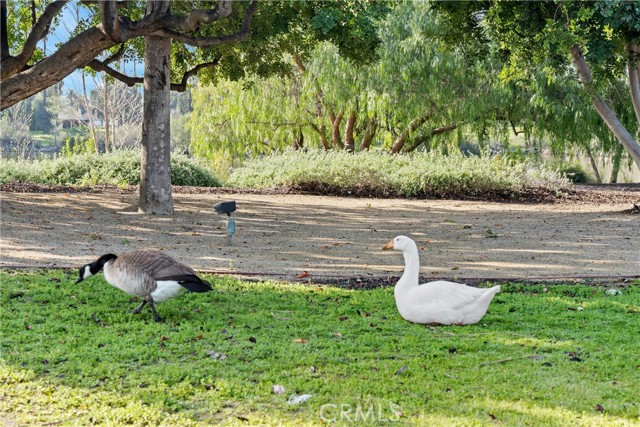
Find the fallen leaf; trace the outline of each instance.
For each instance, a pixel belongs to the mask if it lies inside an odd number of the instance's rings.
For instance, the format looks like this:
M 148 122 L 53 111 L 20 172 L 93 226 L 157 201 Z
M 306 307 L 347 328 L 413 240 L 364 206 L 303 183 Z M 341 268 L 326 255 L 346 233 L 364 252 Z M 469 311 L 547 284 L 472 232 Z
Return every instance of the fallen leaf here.
M 194 337 L 194 340 L 201 340 L 203 338 L 203 334 L 202 333 Z
M 303 271 L 303 272 L 297 275 L 296 277 L 299 278 L 305 278 L 309 276 L 309 273 L 307 271 Z
M 344 321 L 348 319 L 348 317 L 346 316 L 340 316 L 339 319 L 340 321 Z
M 306 343 L 310 340 L 302 338 L 301 338 L 300 338 L 293 339 L 293 342 L 298 343 Z
M 342 337 L 343 335 L 339 332 L 335 332 L 337 333 L 332 334 L 337 337 Z
M 395 375 L 399 375 L 406 371 L 407 370 L 407 366 L 403 366 L 399 368 L 395 373 Z

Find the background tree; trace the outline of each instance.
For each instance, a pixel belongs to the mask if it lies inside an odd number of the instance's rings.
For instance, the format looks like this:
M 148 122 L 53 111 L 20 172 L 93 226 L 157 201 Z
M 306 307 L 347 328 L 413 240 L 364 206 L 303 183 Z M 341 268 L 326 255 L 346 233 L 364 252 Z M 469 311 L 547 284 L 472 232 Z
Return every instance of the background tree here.
M 638 56 L 640 40 L 640 5 L 636 2 L 572 1 L 524 2 L 502 2 L 496 1 L 476 2 L 436 2 L 436 8 L 453 22 L 462 22 L 468 25 L 450 25 L 451 40 L 458 44 L 472 33 L 477 40 L 483 40 L 499 53 L 505 64 L 501 75 L 502 79 L 532 79 L 536 72 L 542 69 L 550 80 L 565 79 L 569 75 L 578 76 L 582 85 L 584 102 L 590 102 L 603 121 L 636 164 L 640 166 L 640 146 L 636 138 L 640 117 L 640 70 Z M 616 79 L 626 79 L 636 117 L 632 122 L 624 123 L 610 107 L 611 102 L 606 97 L 606 85 L 614 86 Z
M 2 145 L 8 147 L 10 155 L 18 159 L 28 159 L 32 154 L 34 143 L 29 132 L 30 125 L 33 117 L 33 111 L 28 110 L 29 105 L 23 102 L 22 104 L 13 106 L 3 111 L 0 117 L 0 124 L 2 128 Z

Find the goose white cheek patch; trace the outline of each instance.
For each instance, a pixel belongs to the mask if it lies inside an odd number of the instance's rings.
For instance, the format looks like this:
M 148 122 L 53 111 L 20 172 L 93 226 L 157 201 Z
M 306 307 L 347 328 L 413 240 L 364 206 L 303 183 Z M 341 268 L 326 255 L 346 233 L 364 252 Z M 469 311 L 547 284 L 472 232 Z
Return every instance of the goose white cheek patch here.
M 90 270 L 90 268 L 88 265 L 84 267 L 83 277 L 81 278 L 86 279 L 91 276 L 92 276 L 92 274 Z

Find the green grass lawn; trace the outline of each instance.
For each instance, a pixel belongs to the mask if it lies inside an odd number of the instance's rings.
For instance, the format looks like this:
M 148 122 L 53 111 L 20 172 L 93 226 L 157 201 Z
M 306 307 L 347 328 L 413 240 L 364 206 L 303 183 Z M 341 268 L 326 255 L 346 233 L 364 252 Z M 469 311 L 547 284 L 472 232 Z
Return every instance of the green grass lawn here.
M 105 283 L 101 275 L 74 286 L 76 271 L 2 272 L 0 276 L 1 305 L 0 420 L 12 425 L 143 425 L 190 426 L 220 423 L 235 425 L 281 425 L 570 426 L 640 425 L 640 282 L 624 289 L 622 295 L 605 295 L 603 288 L 583 286 L 549 286 L 545 293 L 541 286 L 504 285 L 481 324 L 464 327 L 426 327 L 405 322 L 397 315 L 391 288 L 356 292 L 324 286 L 244 282 L 229 278 L 210 278 L 215 292 L 187 295 L 157 306 L 164 323 L 154 324 L 150 310 L 137 315 L 129 313 L 139 302 Z M 310 394 L 306 403 L 288 404 L 289 397 Z M 272 393 L 273 385 L 284 386 L 284 394 Z

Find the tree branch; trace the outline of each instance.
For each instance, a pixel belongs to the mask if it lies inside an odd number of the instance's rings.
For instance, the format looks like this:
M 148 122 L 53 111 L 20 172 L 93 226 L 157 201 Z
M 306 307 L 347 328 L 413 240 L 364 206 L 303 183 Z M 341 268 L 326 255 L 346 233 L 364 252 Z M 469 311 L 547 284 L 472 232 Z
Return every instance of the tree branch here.
M 23 46 L 22 52 L 15 56 L 9 56 L 3 59 L 0 74 L 0 80 L 4 80 L 24 70 L 29 60 L 32 56 L 36 48 L 39 41 L 47 35 L 51 23 L 53 19 L 59 12 L 67 2 L 67 0 L 58 0 L 48 5 L 33 27 Z
M 627 45 L 628 53 L 628 63 L 629 87 L 630 85 L 632 103 L 635 111 L 638 122 L 640 123 L 640 57 L 638 54 L 640 47 L 633 45 Z
M 100 61 L 94 59 L 87 65 L 96 71 L 105 73 L 131 87 L 137 84 L 144 84 L 144 77 L 132 77 L 118 71 L 108 66 L 106 62 Z M 169 88 L 173 91 L 182 92 L 186 91 L 189 78 L 197 74 L 202 69 L 210 67 L 217 66 L 221 60 L 221 56 L 220 56 L 210 62 L 202 63 L 184 73 L 180 83 L 171 83 Z
M 104 72 L 114 78 L 126 84 L 127 86 L 131 87 L 136 84 L 140 84 L 144 83 L 143 77 L 135 77 L 129 76 L 118 71 L 108 66 L 106 60 L 105 62 L 93 59 L 86 65 L 99 72 Z
M 418 139 L 411 145 L 404 150 L 406 152 L 411 152 L 418 148 L 422 144 L 434 136 L 447 132 L 455 130 L 457 128 L 457 124 L 453 123 L 453 124 L 433 129 L 429 133 L 423 137 Z
M 249 34 L 251 18 L 257 8 L 258 0 L 252 0 L 245 12 L 241 28 L 238 32 L 232 34 L 215 37 L 206 37 L 202 38 L 189 36 L 167 27 L 173 27 L 173 23 L 174 17 L 168 17 L 165 25 L 165 20 L 162 21 L 163 27 L 152 35 L 163 37 L 169 37 L 177 41 L 196 47 L 210 47 L 235 42 L 243 41 Z
M 119 48 L 117 52 L 116 52 L 112 55 L 104 60 L 103 62 L 106 64 L 110 64 L 116 61 L 120 60 L 120 59 L 123 55 L 125 51 L 125 43 L 122 43 Z
M 121 43 L 122 41 L 122 28 L 120 22 L 116 1 L 112 0 L 101 0 L 98 1 L 102 24 L 105 34 L 111 38 L 114 42 Z
M 414 118 L 405 128 L 396 139 L 391 149 L 390 153 L 393 154 L 400 152 L 410 134 L 419 128 L 419 127 L 432 117 L 432 113 L 425 114 L 427 115 Z
M 220 0 L 216 8 L 214 9 L 196 9 L 186 16 L 182 16 L 170 15 L 163 20 L 163 26 L 172 30 L 186 32 L 194 32 L 198 30 L 201 24 L 207 24 L 224 19 L 230 16 L 233 10 L 232 5 L 232 1 L 228 0 Z
M 580 80 L 583 84 L 587 93 L 591 96 L 593 105 L 600 116 L 615 136 L 617 140 L 621 143 L 637 165 L 640 166 L 640 145 L 634 138 L 608 106 L 595 92 L 592 81 L 592 76 L 590 70 L 580 46 L 576 45 L 570 48 L 574 64 L 579 75 Z
M 171 90 L 182 92 L 186 91 L 187 87 L 188 79 L 193 76 L 197 75 L 197 74 L 201 69 L 213 67 L 217 66 L 220 62 L 222 58 L 221 54 L 212 61 L 199 64 L 193 68 L 184 73 L 180 83 L 171 83 Z

